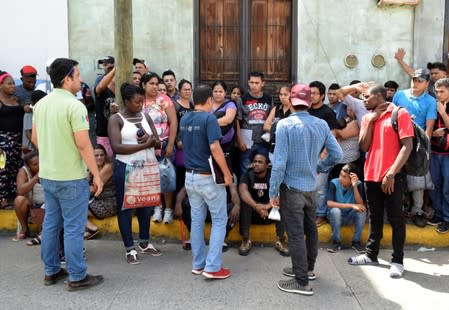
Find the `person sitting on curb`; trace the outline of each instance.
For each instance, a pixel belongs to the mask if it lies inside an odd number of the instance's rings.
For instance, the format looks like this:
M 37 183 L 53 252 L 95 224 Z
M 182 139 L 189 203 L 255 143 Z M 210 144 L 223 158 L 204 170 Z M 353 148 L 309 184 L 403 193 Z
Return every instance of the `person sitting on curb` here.
M 257 153 L 253 156 L 252 163 L 252 168 L 246 173 L 242 175 L 239 186 L 239 190 L 242 203 L 240 215 L 240 233 L 242 237 L 242 242 L 238 250 L 240 255 L 244 256 L 248 255 L 252 247 L 252 243 L 249 237 L 250 227 L 251 223 L 262 224 L 270 224 L 274 221 L 267 219 L 271 207 L 269 197 L 269 182 L 271 173 L 268 169 L 269 160 L 265 154 Z M 285 227 L 281 217 L 281 221 L 276 221 L 276 230 L 277 240 L 275 244 L 275 248 L 283 256 L 289 256 L 288 244 L 285 240 Z
M 354 164 L 350 163 L 342 167 L 339 177 L 331 180 L 329 186 L 327 202 L 328 208 L 328 216 L 332 229 L 332 238 L 333 242 L 332 246 L 327 249 L 329 253 L 336 253 L 341 249 L 340 228 L 343 225 L 355 224 L 355 229 L 352 241 L 352 247 L 357 253 L 361 254 L 365 252 L 360 241 L 366 218 L 366 208 L 362 196 L 363 191 L 361 182 L 360 182 L 356 173 L 357 168 Z
M 89 240 L 97 236 L 100 232 L 97 226 L 94 225 L 90 220 L 91 218 L 102 219 L 116 215 L 117 213 L 116 190 L 113 178 L 114 165 L 107 156 L 107 152 L 103 145 L 99 144 L 94 147 L 94 153 L 97 166 L 100 172 L 100 176 L 104 184 L 103 192 L 98 197 L 94 197 L 94 187 L 90 185 L 91 196 L 91 200 L 89 201 L 88 220 L 86 224 L 86 230 L 84 236 L 84 240 Z M 88 178 L 93 178 L 90 174 Z
M 36 151 L 32 151 L 24 156 L 25 165 L 19 169 L 16 180 L 17 186 L 17 195 L 14 201 L 14 206 L 17 217 L 21 227 L 20 231 L 14 240 L 23 240 L 29 233 L 28 220 L 28 216 L 31 212 L 33 222 L 38 225 L 39 232 L 40 232 L 42 224 L 44 212 L 43 206 L 45 201 L 44 191 L 40 183 L 38 174 L 39 170 L 39 161 L 38 154 Z M 40 233 L 35 236 L 35 238 L 27 242 L 27 245 L 40 245 L 41 242 Z
M 235 175 L 233 177 L 234 182 L 226 188 L 227 192 L 227 205 L 228 221 L 226 227 L 225 241 L 229 234 L 229 233 L 238 222 L 240 213 L 240 198 L 238 193 L 237 182 L 236 184 L 237 179 Z M 176 218 L 182 220 L 184 224 L 189 232 L 191 231 L 191 214 L 190 212 L 191 208 L 190 204 L 185 187 L 182 187 L 178 193 L 176 197 L 176 202 L 174 214 Z M 183 246 L 184 250 L 191 250 L 190 241 L 186 241 Z M 206 222 L 211 223 L 211 216 L 208 209 L 206 218 Z M 222 251 L 224 252 L 228 250 L 228 244 L 225 242 L 223 244 Z

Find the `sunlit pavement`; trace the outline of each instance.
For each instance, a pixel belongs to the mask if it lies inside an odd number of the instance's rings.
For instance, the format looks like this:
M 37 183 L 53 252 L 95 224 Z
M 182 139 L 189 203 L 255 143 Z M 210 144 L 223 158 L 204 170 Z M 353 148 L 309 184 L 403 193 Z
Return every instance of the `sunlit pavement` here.
M 315 292 L 314 296 L 309 297 L 281 292 L 276 286 L 277 281 L 285 278 L 281 273 L 282 268 L 290 265 L 290 258 L 281 257 L 272 247 L 263 247 L 256 245 L 247 257 L 238 256 L 236 247 L 232 247 L 224 255 L 224 266 L 232 268 L 233 275 L 227 280 L 206 280 L 201 276 L 192 276 L 191 271 L 191 252 L 182 250 L 179 243 L 154 243 L 163 253 L 161 257 L 140 256 L 141 265 L 132 266 L 127 264 L 122 243 L 117 240 L 92 240 L 86 242 L 88 271 L 93 274 L 103 274 L 106 280 L 102 285 L 85 291 L 68 292 L 63 282 L 49 287 L 43 286 L 43 268 L 40 259 L 40 247 L 27 247 L 24 242 L 12 242 L 10 234 L 2 233 L 0 237 L 0 291 L 1 309 L 422 309 L 449 309 L 449 249 L 437 249 L 433 252 L 417 252 L 418 247 L 406 249 L 405 270 L 403 279 L 390 279 L 388 272 L 391 250 L 387 249 L 380 251 L 381 266 L 351 266 L 345 261 L 356 253 L 349 249 L 333 254 L 326 252 L 324 244 L 320 250 L 316 266 L 317 280 L 311 282 Z

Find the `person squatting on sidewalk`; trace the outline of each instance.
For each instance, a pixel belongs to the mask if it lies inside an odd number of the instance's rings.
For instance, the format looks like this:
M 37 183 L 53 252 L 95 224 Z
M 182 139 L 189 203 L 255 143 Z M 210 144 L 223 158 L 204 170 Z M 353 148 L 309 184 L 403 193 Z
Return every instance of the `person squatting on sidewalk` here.
M 282 291 L 307 295 L 313 295 L 313 290 L 309 284 L 309 280 L 315 279 L 314 268 L 317 255 L 318 239 L 317 227 L 315 222 L 317 173 L 329 171 L 343 156 L 342 150 L 325 121 L 310 115 L 307 111 L 311 104 L 311 91 L 308 85 L 302 84 L 296 84 L 291 91 L 291 100 L 294 111 L 289 117 L 279 121 L 277 126 L 276 141 L 269 193 L 271 203 L 273 207 L 280 207 L 281 217 L 285 219 L 292 264 L 292 268 L 284 268 L 283 274 L 294 279 L 279 281 L 277 285 Z M 328 154 L 324 159 L 319 160 L 321 150 L 325 147 Z

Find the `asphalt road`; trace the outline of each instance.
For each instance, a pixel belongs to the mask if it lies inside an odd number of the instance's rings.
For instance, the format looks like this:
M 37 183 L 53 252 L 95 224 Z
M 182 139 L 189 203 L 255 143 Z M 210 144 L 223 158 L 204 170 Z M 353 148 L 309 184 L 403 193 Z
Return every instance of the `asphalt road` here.
M 233 275 L 227 280 L 207 280 L 200 276 L 191 275 L 191 252 L 182 250 L 179 243 L 154 243 L 163 253 L 161 257 L 141 256 L 141 265 L 131 266 L 126 263 L 123 246 L 119 240 L 93 240 L 86 242 L 87 258 L 90 273 L 104 275 L 105 281 L 102 285 L 85 291 L 68 292 L 63 282 L 49 287 L 43 286 L 43 269 L 39 254 L 39 247 L 27 247 L 24 242 L 12 242 L 10 234 L 0 234 L 0 309 L 189 309 L 421 309 L 449 309 L 449 249 L 438 249 L 433 252 L 419 252 L 414 248 L 407 249 L 405 263 L 406 273 L 402 279 L 390 279 L 388 273 L 391 250 L 382 250 L 380 256 L 381 266 L 354 267 L 345 263 L 348 257 L 355 254 L 351 249 L 343 250 L 336 254 L 330 254 L 324 248 L 320 249 L 315 271 L 318 277 L 312 284 L 315 294 L 311 297 L 285 293 L 276 288 L 276 281 L 286 278 L 281 274 L 282 268 L 290 265 L 290 258 L 281 257 L 272 247 L 255 246 L 248 257 L 239 256 L 235 247 L 224 254 L 224 265 L 232 269 Z

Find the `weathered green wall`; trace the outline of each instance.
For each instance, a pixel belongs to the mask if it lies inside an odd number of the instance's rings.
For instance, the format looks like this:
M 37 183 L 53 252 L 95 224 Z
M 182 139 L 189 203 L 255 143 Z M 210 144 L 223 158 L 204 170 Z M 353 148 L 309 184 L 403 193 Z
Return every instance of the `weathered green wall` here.
M 298 80 L 305 82 L 318 79 L 328 85 L 334 81 L 344 85 L 354 79 L 383 82 L 389 79 L 396 80 L 403 89 L 409 86 L 409 79 L 403 72 L 394 58 L 394 54 L 398 47 L 404 48 L 407 52 L 405 60 L 416 67 L 425 65 L 429 61 L 440 61 L 442 57 L 430 57 L 440 53 L 443 38 L 444 0 L 422 1 L 416 10 L 418 14 L 415 19 L 415 9 L 410 6 L 390 7 L 377 7 L 375 0 L 346 0 L 342 1 L 328 0 L 298 0 L 298 35 L 297 72 Z M 182 78 L 194 80 L 194 9 L 194 0 L 133 0 L 134 56 L 147 60 L 152 71 L 160 73 L 169 67 L 176 72 L 178 81 Z M 68 0 L 70 56 L 80 61 L 83 78 L 90 84 L 101 70 L 97 68 L 96 62 L 99 57 L 113 54 L 113 0 Z M 355 69 L 349 69 L 344 64 L 344 57 L 349 54 L 357 55 L 359 63 Z M 383 68 L 377 69 L 370 63 L 374 54 L 384 55 L 386 64 Z
M 315 79 L 320 79 L 327 85 L 335 81 L 345 85 L 354 79 L 383 82 L 389 79 L 395 80 L 403 87 L 407 87 L 410 79 L 402 72 L 393 55 L 399 46 L 407 50 L 406 60 L 411 62 L 413 54 L 413 29 L 414 11 L 410 6 L 378 8 L 374 0 L 355 1 L 313 0 L 302 1 L 298 0 L 299 27 L 298 50 L 298 80 L 306 82 Z M 375 68 L 371 63 L 371 57 L 376 54 L 380 54 L 384 56 L 387 65 L 380 69 Z M 357 67 L 350 69 L 344 65 L 344 57 L 349 54 L 353 54 L 357 56 L 359 62 Z
M 160 74 L 169 67 L 176 73 L 178 81 L 183 78 L 193 80 L 193 0 L 172 0 L 168 1 L 150 0 L 133 0 L 134 56 L 143 59 L 149 64 L 151 70 Z M 114 55 L 114 27 L 113 23 L 114 17 L 114 0 L 68 0 L 69 22 L 69 48 L 70 56 L 80 62 L 82 77 L 91 86 L 97 74 L 103 71 L 97 68 L 97 60 L 106 55 Z

